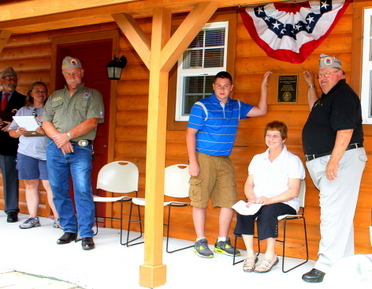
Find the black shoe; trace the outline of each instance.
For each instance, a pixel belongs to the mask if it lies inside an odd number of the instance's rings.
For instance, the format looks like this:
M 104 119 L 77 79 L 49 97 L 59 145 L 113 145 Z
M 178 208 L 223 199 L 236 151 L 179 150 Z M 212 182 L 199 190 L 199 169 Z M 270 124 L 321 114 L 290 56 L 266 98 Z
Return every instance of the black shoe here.
M 95 245 L 92 237 L 86 237 L 82 238 L 82 246 L 83 250 L 90 250 L 95 248 Z
M 326 273 L 325 273 L 314 268 L 309 272 L 303 275 L 302 278 L 305 282 L 314 283 L 318 283 L 322 282 L 324 277 Z
M 57 241 L 57 244 L 67 244 L 71 242 L 72 241 L 76 240 L 77 234 L 75 233 L 68 232 L 64 233 Z
M 13 223 L 18 221 L 18 213 L 14 212 L 9 212 L 7 218 L 7 222 L 9 223 Z

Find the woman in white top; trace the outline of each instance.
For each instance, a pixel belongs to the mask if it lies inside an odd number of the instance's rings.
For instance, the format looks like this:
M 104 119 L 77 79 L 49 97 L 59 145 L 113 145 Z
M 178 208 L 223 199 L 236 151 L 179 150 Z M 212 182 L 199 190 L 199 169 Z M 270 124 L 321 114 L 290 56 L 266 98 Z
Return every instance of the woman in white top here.
M 243 269 L 246 273 L 253 271 L 258 273 L 262 273 L 270 271 L 272 267 L 278 263 L 278 258 L 275 252 L 275 244 L 277 236 L 277 231 L 278 223 L 277 216 L 285 214 L 296 214 L 299 209 L 299 201 L 298 197 L 301 181 L 305 176 L 304 166 L 299 158 L 288 151 L 285 144 L 287 137 L 287 126 L 282 122 L 278 121 L 274 121 L 266 125 L 265 130 L 265 142 L 268 149 L 263 153 L 254 156 L 248 168 L 248 176 L 244 187 L 245 195 L 248 199 L 247 208 L 252 204 L 261 204 L 262 206 L 256 214 L 247 216 L 238 214 L 236 227 L 234 233 L 242 235 L 247 251 L 247 257 L 244 262 Z M 255 265 L 258 260 L 253 245 L 254 225 L 257 218 L 258 234 L 259 240 L 266 240 L 267 245 L 264 260 L 256 267 Z
M 25 190 L 27 206 L 30 216 L 24 223 L 20 225 L 21 230 L 40 226 L 38 215 L 39 197 L 39 184 L 42 179 L 43 186 L 47 193 L 48 202 L 53 213 L 54 217 L 54 222 L 53 226 L 60 229 L 59 221 L 59 217 L 53 202 L 53 196 L 48 179 L 46 164 L 46 146 L 48 139 L 43 129 L 40 127 L 44 111 L 44 105 L 47 99 L 47 88 L 45 84 L 41 82 L 36 82 L 28 89 L 25 106 L 17 112 L 16 116 L 34 116 L 39 126 L 36 130 L 37 135 L 31 135 L 24 127 L 19 127 L 15 121 L 12 122 L 9 128 L 10 137 L 19 138 L 19 144 L 17 154 L 17 167 L 19 179 L 23 179 L 25 184 Z

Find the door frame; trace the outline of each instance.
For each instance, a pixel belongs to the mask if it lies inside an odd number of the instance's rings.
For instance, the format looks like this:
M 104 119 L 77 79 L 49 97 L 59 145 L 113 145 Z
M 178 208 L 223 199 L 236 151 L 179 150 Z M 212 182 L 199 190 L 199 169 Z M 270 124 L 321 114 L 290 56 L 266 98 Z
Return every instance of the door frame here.
M 56 76 L 60 71 L 59 64 L 56 63 L 57 55 L 57 51 L 58 45 L 98 40 L 112 39 L 112 45 L 113 49 L 112 54 L 112 59 L 114 55 L 118 56 L 120 51 L 119 43 L 120 37 L 120 33 L 118 29 L 112 29 L 110 30 L 77 34 L 73 35 L 59 36 L 53 37 L 51 44 L 52 44 L 51 67 L 51 73 L 50 90 L 51 92 L 55 91 Z M 115 128 L 116 124 L 115 121 L 116 109 L 117 87 L 117 80 L 111 80 L 110 95 L 110 104 L 109 123 L 107 161 L 110 162 L 114 160 L 115 144 Z

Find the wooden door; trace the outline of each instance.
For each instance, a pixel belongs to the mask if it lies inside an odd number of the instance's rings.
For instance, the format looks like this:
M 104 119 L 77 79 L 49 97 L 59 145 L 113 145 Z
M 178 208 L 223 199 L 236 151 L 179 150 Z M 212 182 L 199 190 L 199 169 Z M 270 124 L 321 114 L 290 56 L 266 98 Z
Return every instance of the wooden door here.
M 111 84 L 109 79 L 108 79 L 105 65 L 112 59 L 113 43 L 113 39 L 106 39 L 102 40 L 98 40 L 67 44 L 60 44 L 57 48 L 57 64 L 56 85 L 56 89 L 60 89 L 64 87 L 65 81 L 60 69 L 63 58 L 67 56 L 78 58 L 81 62 L 84 69 L 84 77 L 83 79 L 85 86 L 96 89 L 102 94 L 105 108 L 105 114 L 104 123 L 99 124 L 98 126 L 96 138 L 94 141 L 94 151 L 92 177 L 92 185 L 93 191 L 95 191 L 98 173 L 101 167 L 107 163 L 108 157 L 108 139 L 110 108 L 110 92 Z M 104 207 L 100 206 L 98 209 L 98 215 L 104 215 Z

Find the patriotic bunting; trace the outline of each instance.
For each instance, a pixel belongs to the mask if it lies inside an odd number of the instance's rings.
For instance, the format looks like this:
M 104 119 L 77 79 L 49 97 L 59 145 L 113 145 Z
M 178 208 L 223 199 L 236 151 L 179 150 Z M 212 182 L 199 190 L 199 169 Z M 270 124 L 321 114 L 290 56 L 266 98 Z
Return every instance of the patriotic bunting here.
M 267 55 L 276 59 L 293 63 L 302 63 L 311 53 L 315 49 L 324 41 L 337 23 L 345 11 L 352 0 L 323 0 L 319 1 L 309 1 L 301 3 L 286 4 L 276 3 L 272 3 L 254 8 L 243 8 L 240 12 L 243 22 L 253 40 L 267 53 Z

